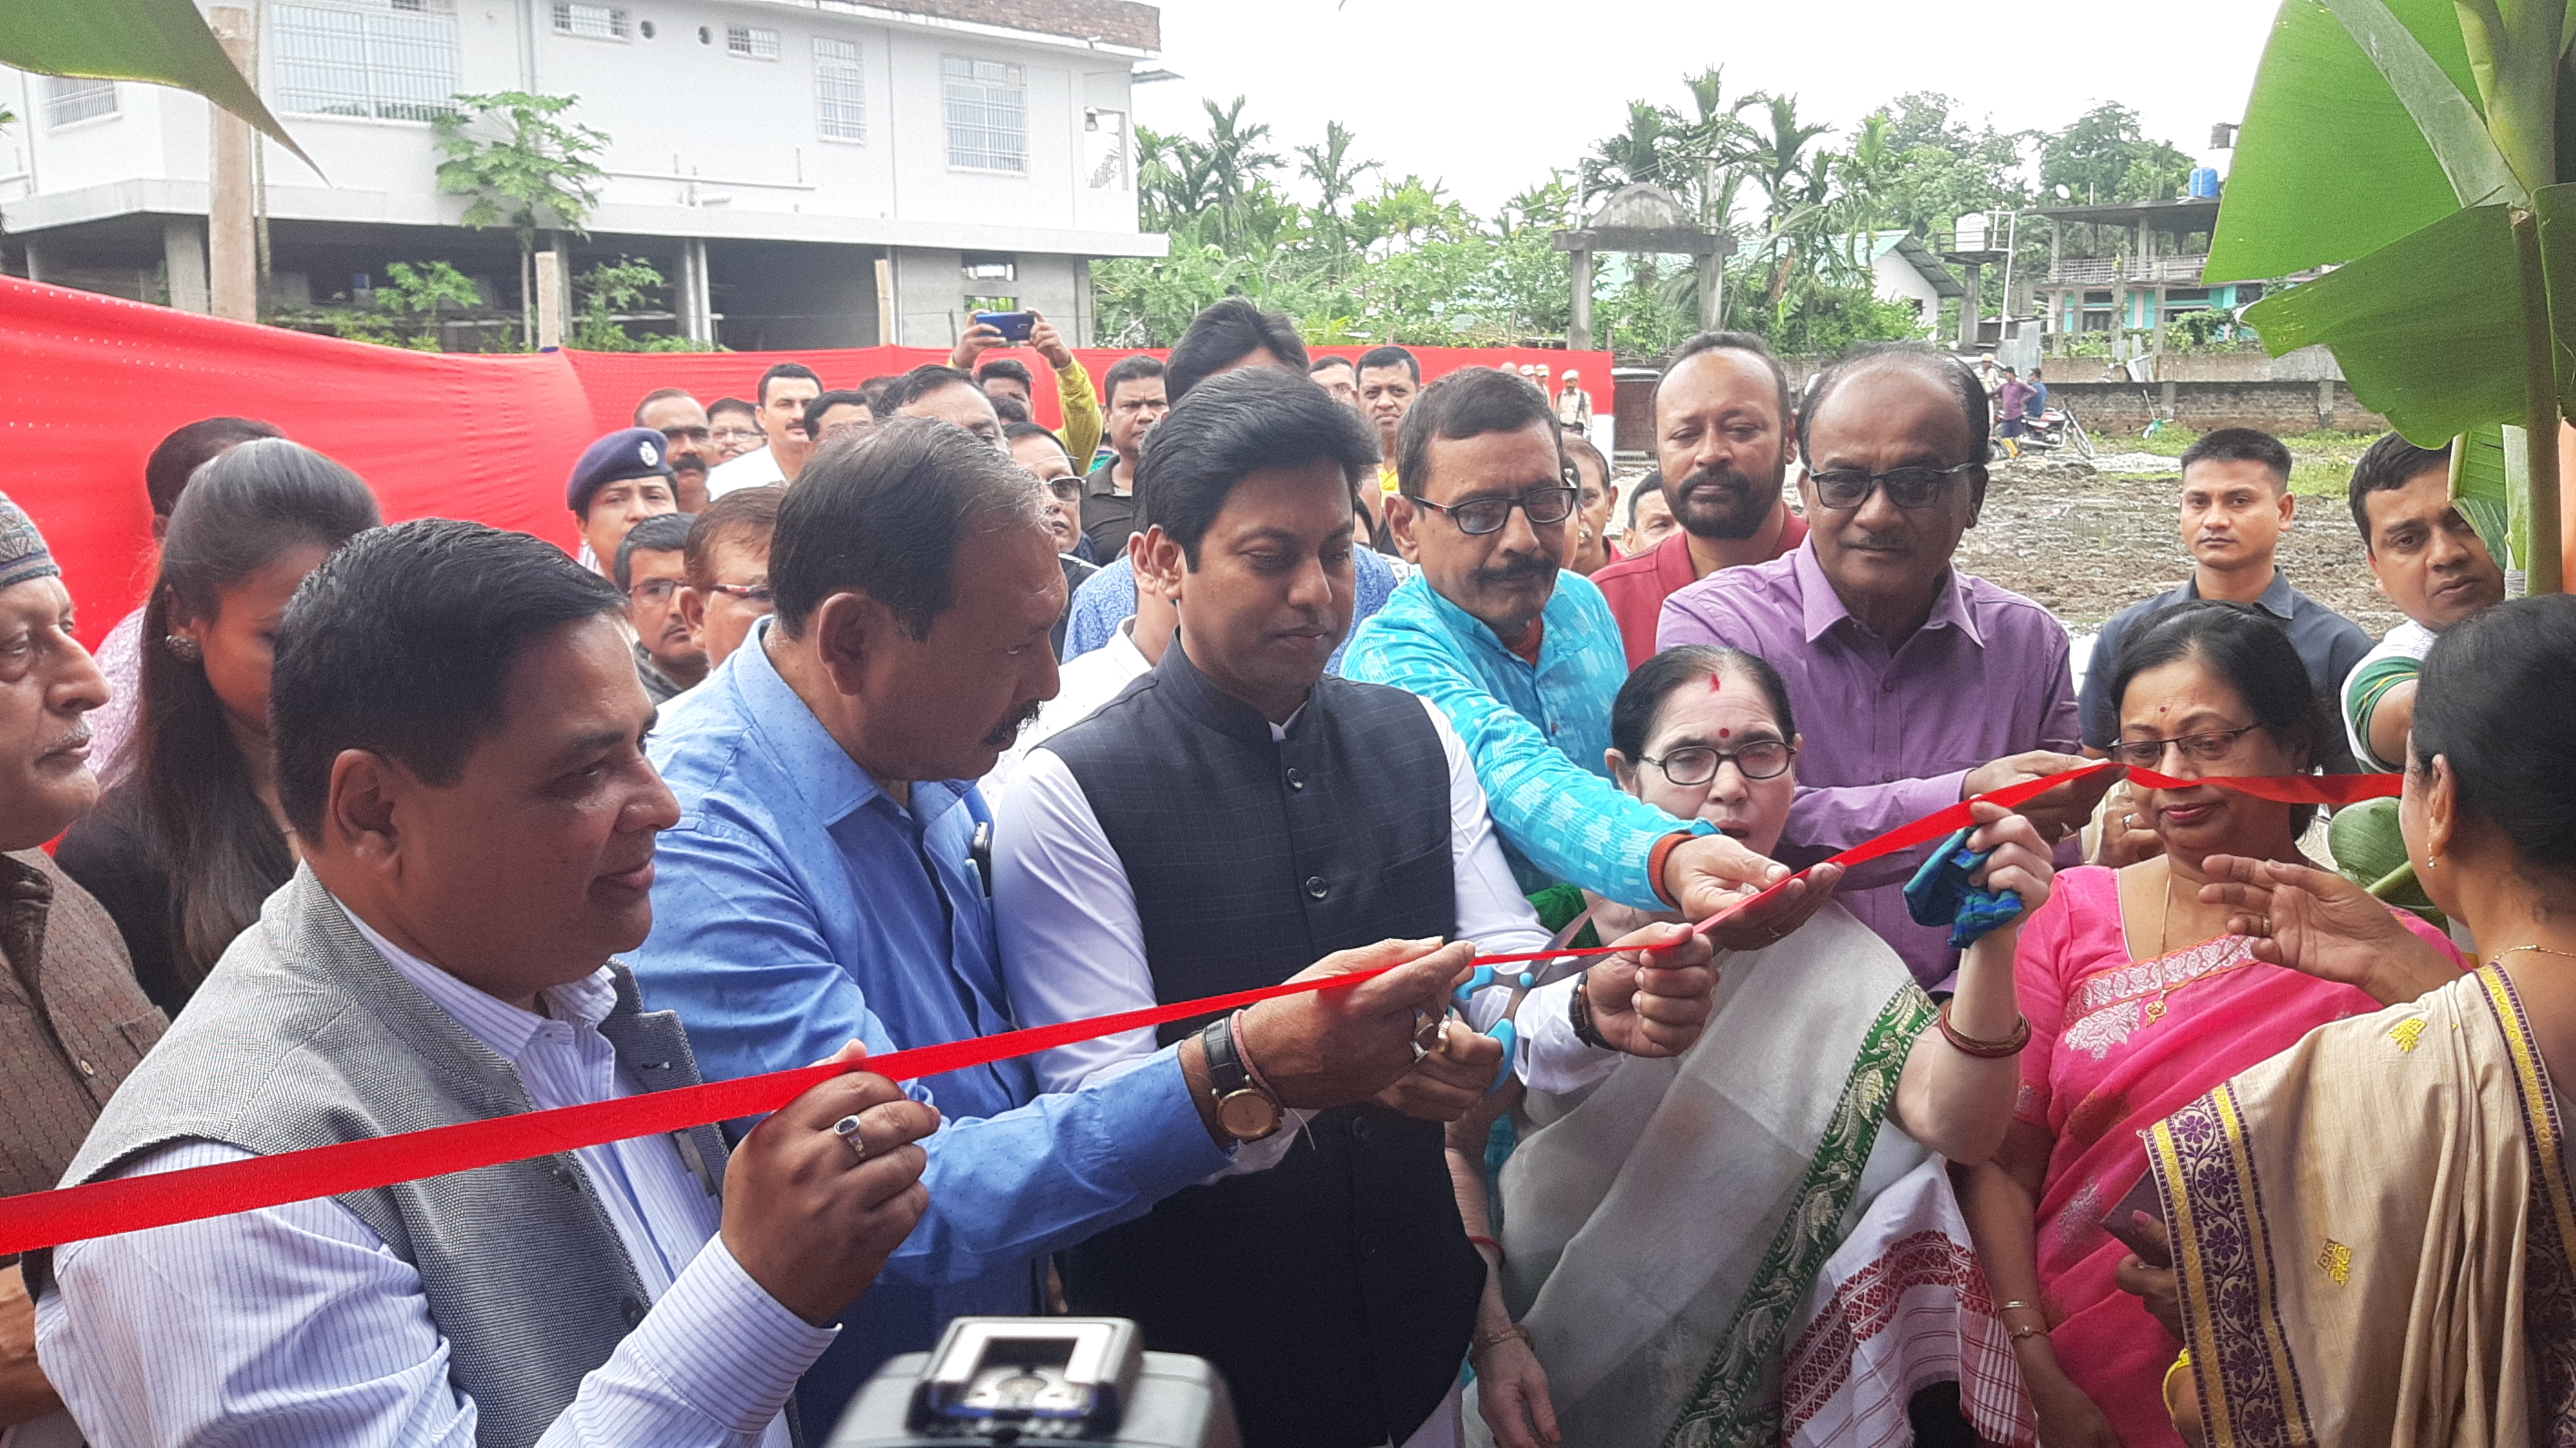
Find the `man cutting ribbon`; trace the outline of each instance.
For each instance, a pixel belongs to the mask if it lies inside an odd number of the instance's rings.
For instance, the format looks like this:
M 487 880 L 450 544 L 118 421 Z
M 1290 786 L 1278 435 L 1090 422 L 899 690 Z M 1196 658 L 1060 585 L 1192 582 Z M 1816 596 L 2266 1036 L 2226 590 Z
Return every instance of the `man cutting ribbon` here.
M 1399 690 L 1324 675 L 1352 616 L 1353 490 L 1372 479 L 1376 454 L 1361 420 L 1304 378 L 1274 369 L 1241 369 L 1194 387 L 1161 425 L 1139 471 L 1140 575 L 1179 604 L 1179 635 L 1154 672 L 1023 761 L 997 835 L 995 894 L 1010 992 L 1027 1020 L 1068 1020 L 1278 980 L 1318 953 L 1391 935 L 1464 938 L 1503 952 L 1540 949 L 1549 938 L 1512 880 L 1466 748 L 1430 702 Z M 1460 1225 L 1437 1123 L 1461 1115 L 1494 1079 L 1501 1050 L 1492 1038 L 1444 1029 L 1440 1048 L 1386 1094 L 1318 1117 L 1275 1169 L 1194 1186 L 1067 1254 L 1067 1295 L 1076 1312 L 1138 1319 L 1152 1347 L 1207 1356 L 1229 1380 L 1253 1448 L 1345 1448 L 1456 1443 L 1458 1379 L 1486 1270 Z M 1621 1048 L 1658 1057 L 1687 1049 L 1708 1009 L 1710 944 L 1678 925 L 1657 925 L 1621 942 L 1638 949 L 1528 997 L 1518 1017 L 1531 1042 L 1524 1070 L 1547 1091 L 1571 1092 L 1607 1072 Z M 1228 1127 L 1253 1152 L 1290 1144 L 1256 1051 L 1230 1062 L 1229 1020 L 1204 1023 L 1214 1091 L 1254 1098 Z M 1110 1078 L 1153 1053 L 1155 1038 L 1142 1030 L 1051 1052 L 1042 1069 L 1057 1089 Z M 1470 1001 L 1470 1020 L 1490 1025 L 1511 993 L 1496 986 Z M 1541 486 L 1558 480 L 1551 447 L 1537 461 Z M 1186 1039 L 1203 1023 L 1174 1024 L 1162 1039 Z

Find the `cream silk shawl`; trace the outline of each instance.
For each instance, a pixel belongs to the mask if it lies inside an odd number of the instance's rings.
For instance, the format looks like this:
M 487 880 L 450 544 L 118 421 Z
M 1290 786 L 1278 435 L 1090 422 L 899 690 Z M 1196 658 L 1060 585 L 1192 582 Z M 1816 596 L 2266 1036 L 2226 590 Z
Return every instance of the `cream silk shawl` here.
M 2503 973 L 2489 966 L 2414 1002 L 2317 1028 L 2289 1051 L 2242 1074 L 2151 1129 L 2149 1154 L 2175 1241 L 2185 1323 L 2211 1443 L 2222 1445 L 2370 1444 L 2409 1448 L 2511 1448 L 2576 1444 L 2576 1282 L 2567 1251 L 2576 1238 L 2556 1103 L 2518 1001 Z
M 1581 1099 L 1531 1097 L 1526 1114 L 1537 1122 L 1501 1173 L 1505 1295 L 1534 1336 L 1566 1442 L 1585 1446 L 1767 1442 L 1772 1436 L 1780 1345 L 1822 1267 L 1872 1196 L 1927 1159 L 1923 1148 L 1883 1124 L 1907 1050 L 1933 1019 L 1933 1007 L 1892 950 L 1838 906 L 1829 906 L 1800 931 L 1763 951 L 1722 956 L 1715 1014 L 1698 1044 L 1675 1060 L 1627 1059 Z

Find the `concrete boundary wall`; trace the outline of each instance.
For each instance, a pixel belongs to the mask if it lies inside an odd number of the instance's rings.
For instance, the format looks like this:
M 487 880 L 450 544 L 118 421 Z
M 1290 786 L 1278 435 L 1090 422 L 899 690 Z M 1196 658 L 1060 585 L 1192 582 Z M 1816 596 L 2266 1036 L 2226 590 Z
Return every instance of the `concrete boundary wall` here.
M 2068 405 L 2097 439 L 2124 434 L 2135 436 L 2155 415 L 2170 415 L 2177 423 L 2201 432 L 2224 426 L 2246 426 L 2280 434 L 2297 434 L 2325 428 L 2358 432 L 2387 431 L 2387 419 L 2358 404 L 2345 384 L 2327 378 L 2315 381 L 2137 382 L 2050 382 L 2050 403 Z

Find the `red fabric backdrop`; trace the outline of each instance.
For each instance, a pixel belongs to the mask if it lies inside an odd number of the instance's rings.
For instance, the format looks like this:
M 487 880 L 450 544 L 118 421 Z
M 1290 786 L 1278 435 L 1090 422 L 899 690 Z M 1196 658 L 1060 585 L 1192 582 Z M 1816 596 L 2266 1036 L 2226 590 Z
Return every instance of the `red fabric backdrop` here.
M 778 360 L 804 361 L 834 388 L 946 358 L 940 349 L 884 347 L 787 353 L 452 355 L 417 353 L 222 320 L 0 276 L 0 417 L 7 441 L 0 488 L 32 514 L 61 563 L 91 639 L 98 639 L 139 600 L 151 580 L 150 515 L 141 473 L 150 449 L 174 427 L 212 414 L 258 417 L 357 471 L 377 492 L 388 522 L 430 515 L 469 518 L 578 546 L 562 491 L 572 463 L 589 440 L 629 423 L 635 401 L 656 387 L 685 386 L 707 402 L 725 394 L 749 398 L 761 373 Z M 1604 407 L 1610 354 L 1527 349 L 1415 349 L 1429 379 L 1469 365 L 1575 366 Z M 1126 351 L 1087 349 L 1077 354 L 1096 380 Z M 1058 422 L 1052 386 L 1039 385 L 1040 420 Z M 1320 351 L 1355 356 L 1364 349 L 1335 347 Z

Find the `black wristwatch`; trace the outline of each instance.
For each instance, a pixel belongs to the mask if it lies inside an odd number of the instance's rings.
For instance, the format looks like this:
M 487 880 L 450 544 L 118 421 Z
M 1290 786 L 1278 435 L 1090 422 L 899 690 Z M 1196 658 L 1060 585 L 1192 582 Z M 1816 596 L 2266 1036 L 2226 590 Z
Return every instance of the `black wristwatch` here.
M 1199 1034 L 1206 1060 L 1219 1129 L 1239 1143 L 1263 1140 L 1279 1130 L 1282 1120 L 1281 1105 L 1255 1083 L 1236 1049 L 1231 1018 L 1219 1018 Z

